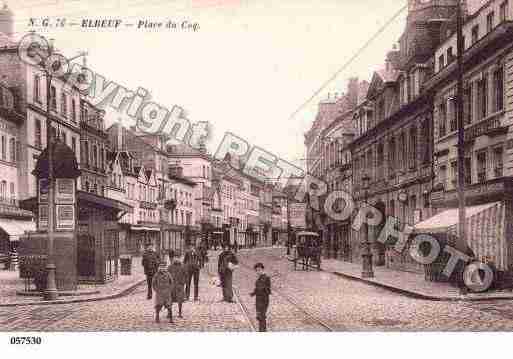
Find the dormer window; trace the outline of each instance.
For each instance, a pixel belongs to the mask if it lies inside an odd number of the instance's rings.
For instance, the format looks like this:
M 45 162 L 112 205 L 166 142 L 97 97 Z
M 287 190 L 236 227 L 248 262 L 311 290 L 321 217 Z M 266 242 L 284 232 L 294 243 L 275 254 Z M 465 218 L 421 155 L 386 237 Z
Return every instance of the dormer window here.
M 494 17 L 495 15 L 493 11 L 487 15 L 487 33 L 488 33 L 492 31 L 494 27 Z
M 475 25 L 472 29 L 471 31 L 472 35 L 472 44 L 475 44 L 479 39 L 479 25 Z
M 447 63 L 448 65 L 452 63 L 454 59 L 453 50 L 452 46 L 451 48 L 450 46 L 447 50 Z
M 439 64 L 439 71 L 441 71 L 445 66 L 445 59 L 443 54 L 441 55 L 440 55 L 438 60 Z

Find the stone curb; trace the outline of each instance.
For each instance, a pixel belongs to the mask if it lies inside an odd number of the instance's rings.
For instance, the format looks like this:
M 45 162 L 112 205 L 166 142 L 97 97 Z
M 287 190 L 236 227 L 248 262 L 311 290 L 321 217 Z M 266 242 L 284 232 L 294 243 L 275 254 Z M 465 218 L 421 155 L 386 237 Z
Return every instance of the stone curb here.
M 102 296 L 98 296 L 86 298 L 77 298 L 61 300 L 49 301 L 18 302 L 12 303 L 6 303 L 0 304 L 0 307 L 17 307 L 21 306 L 44 305 L 56 305 L 63 304 L 80 303 L 98 301 L 113 299 L 119 298 L 129 294 L 137 287 L 142 284 L 146 282 L 146 279 L 141 279 L 129 285 L 115 293 Z
M 393 292 L 401 294 L 412 298 L 425 300 L 436 301 L 457 302 L 455 301 L 463 302 L 467 302 L 499 300 L 513 300 L 513 294 L 505 296 L 501 296 L 493 295 L 485 297 L 450 296 L 437 296 L 425 294 L 402 288 L 400 288 L 387 284 L 383 283 L 336 271 L 326 270 L 321 268 L 321 271 L 328 273 L 351 280 L 358 281 L 374 286 L 383 288 Z M 285 256 L 286 259 L 292 262 L 293 260 Z M 311 267 L 315 269 L 317 267 Z

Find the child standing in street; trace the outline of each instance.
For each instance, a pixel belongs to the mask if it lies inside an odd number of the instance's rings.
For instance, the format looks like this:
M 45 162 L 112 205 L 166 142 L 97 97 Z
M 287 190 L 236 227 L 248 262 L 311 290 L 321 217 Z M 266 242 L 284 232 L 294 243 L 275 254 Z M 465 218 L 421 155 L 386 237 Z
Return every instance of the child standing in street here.
M 158 267 L 158 271 L 153 277 L 152 283 L 152 287 L 155 292 L 155 311 L 156 315 L 155 320 L 158 324 L 160 321 L 159 315 L 163 306 L 168 310 L 168 314 L 169 322 L 173 324 L 171 301 L 171 297 L 173 286 L 173 280 L 167 269 L 166 262 L 161 262 Z
M 267 332 L 266 321 L 266 315 L 269 304 L 269 297 L 271 293 L 271 281 L 269 276 L 265 274 L 264 269 L 264 265 L 261 263 L 256 263 L 254 268 L 258 276 L 255 285 L 255 290 L 249 295 L 256 296 L 256 311 L 257 315 L 256 318 L 259 324 L 259 332 Z

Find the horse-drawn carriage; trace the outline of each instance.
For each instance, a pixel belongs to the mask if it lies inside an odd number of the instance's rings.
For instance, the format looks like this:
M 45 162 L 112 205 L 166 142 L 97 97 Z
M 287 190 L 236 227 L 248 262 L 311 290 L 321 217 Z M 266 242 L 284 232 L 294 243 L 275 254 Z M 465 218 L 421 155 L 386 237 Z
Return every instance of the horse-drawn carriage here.
M 314 232 L 306 231 L 296 233 L 296 242 L 293 253 L 294 271 L 297 267 L 299 261 L 302 266 L 302 270 L 309 270 L 309 266 L 315 265 L 317 267 L 317 271 L 321 269 L 321 238 L 318 233 Z

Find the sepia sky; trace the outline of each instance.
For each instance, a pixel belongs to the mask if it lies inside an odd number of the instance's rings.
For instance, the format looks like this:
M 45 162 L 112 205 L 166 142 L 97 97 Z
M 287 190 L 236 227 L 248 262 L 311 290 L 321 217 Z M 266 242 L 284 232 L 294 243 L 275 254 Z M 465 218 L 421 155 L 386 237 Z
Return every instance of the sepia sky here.
M 69 22 L 87 19 L 120 19 L 125 22 L 150 21 L 155 22 L 171 20 L 179 24 L 185 21 L 199 24 L 200 30 L 196 32 L 176 30 L 139 30 L 123 27 L 119 29 L 86 29 L 79 27 L 56 29 L 34 29 L 45 36 L 55 38 L 55 44 L 68 58 L 83 50 L 89 51 L 88 66 L 107 78 L 135 91 L 139 86 L 149 90 L 153 100 L 171 109 L 173 105 L 179 105 L 186 110 L 191 121 L 210 121 L 214 127 L 214 137 L 208 148 L 214 152 L 225 131 L 233 132 L 246 140 L 298 165 L 303 167 L 304 150 L 303 135 L 314 119 L 318 102 L 332 93 L 345 91 L 347 78 L 355 75 L 369 81 L 373 70 L 381 67 L 386 53 L 398 39 L 404 27 L 406 10 L 349 66 L 314 99 L 291 120 L 290 115 L 302 104 L 328 79 L 394 14 L 406 4 L 406 0 L 321 0 L 166 0 L 7 0 L 16 17 L 15 32 L 18 37 L 28 30 L 29 18 L 65 18 Z M 116 113 L 109 112 L 107 124 L 117 119 Z

